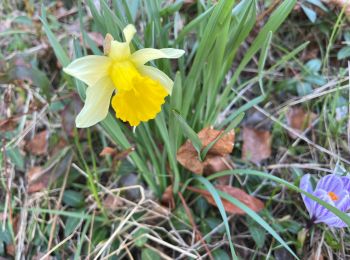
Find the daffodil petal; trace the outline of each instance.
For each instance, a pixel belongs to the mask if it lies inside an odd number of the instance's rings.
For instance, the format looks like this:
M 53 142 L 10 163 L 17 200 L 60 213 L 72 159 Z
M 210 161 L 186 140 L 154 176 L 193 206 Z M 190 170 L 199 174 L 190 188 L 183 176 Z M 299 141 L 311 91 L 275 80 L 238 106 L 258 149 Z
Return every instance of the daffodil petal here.
M 86 91 L 86 98 L 85 103 L 83 108 L 78 115 L 76 119 L 76 126 L 79 128 L 84 128 L 89 127 L 103 120 L 107 115 L 110 103 L 110 99 L 115 89 L 112 81 L 108 76 L 102 78 L 96 82 L 93 86 L 88 87 Z
M 156 68 L 151 66 L 142 65 L 137 68 L 141 75 L 149 77 L 154 80 L 159 82 L 165 89 L 168 93 L 169 94 L 171 95 L 174 82 L 163 72 Z
M 169 48 L 159 49 L 147 48 L 146 48 L 138 50 L 131 55 L 131 61 L 137 66 L 143 65 L 149 61 L 157 59 L 164 58 L 173 59 L 181 57 L 185 52 L 184 50 Z
M 134 25 L 130 24 L 128 24 L 123 30 L 123 32 L 125 39 L 127 43 L 130 43 L 132 39 L 136 32 L 136 29 Z
M 130 54 L 131 56 L 129 44 L 128 42 L 121 42 L 114 40 L 111 43 L 111 44 L 108 56 L 114 60 L 115 61 L 121 61 L 129 58 Z
M 100 79 L 108 75 L 110 66 L 112 61 L 108 57 L 102 56 L 91 55 L 77 59 L 70 63 L 67 67 L 62 70 L 66 73 L 84 82 L 89 86 L 93 85 Z
M 156 117 L 157 114 L 161 111 L 161 107 L 165 100 L 165 99 L 168 94 L 165 89 L 161 86 L 159 82 L 152 79 L 148 77 L 141 77 L 141 76 L 134 79 L 135 85 L 133 89 L 124 91 L 120 91 L 113 97 L 111 102 L 112 106 L 116 113 L 116 117 L 121 119 L 122 121 L 127 122 L 132 126 L 136 126 L 140 124 L 140 122 L 145 122 Z

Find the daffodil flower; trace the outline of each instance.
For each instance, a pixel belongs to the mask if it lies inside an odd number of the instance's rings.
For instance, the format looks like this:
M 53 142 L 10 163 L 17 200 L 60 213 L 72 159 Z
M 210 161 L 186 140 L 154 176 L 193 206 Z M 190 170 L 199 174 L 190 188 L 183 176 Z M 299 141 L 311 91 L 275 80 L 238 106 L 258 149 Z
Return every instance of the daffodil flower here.
M 129 24 L 123 31 L 125 42 L 121 42 L 114 40 L 110 34 L 107 34 L 104 46 L 104 52 L 105 56 L 89 55 L 75 60 L 64 69 L 64 72 L 82 81 L 88 85 L 84 107 L 78 115 L 76 119 L 76 126 L 82 128 L 91 126 L 101 121 L 107 116 L 111 98 L 112 96 L 111 104 L 116 113 L 116 117 L 125 122 L 127 121 L 132 126 L 136 126 L 143 122 L 154 119 L 161 110 L 161 106 L 165 101 L 166 96 L 170 95 L 172 91 L 173 82 L 166 74 L 154 67 L 145 65 L 149 61 L 161 58 L 167 58 L 171 59 L 180 57 L 184 54 L 183 50 L 169 48 L 159 49 L 145 48 L 131 53 L 129 45 L 136 31 L 135 26 Z

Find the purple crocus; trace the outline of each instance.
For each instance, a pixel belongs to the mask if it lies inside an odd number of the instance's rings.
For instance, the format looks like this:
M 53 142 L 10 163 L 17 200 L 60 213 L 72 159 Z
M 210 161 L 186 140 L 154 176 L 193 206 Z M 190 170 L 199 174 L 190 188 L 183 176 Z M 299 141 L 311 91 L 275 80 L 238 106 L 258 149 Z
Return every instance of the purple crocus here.
M 348 212 L 350 209 L 350 176 L 341 176 L 334 174 L 330 174 L 323 177 L 318 181 L 315 191 L 312 187 L 310 179 L 310 174 L 305 174 L 302 178 L 300 182 L 300 188 L 305 191 L 312 194 L 317 197 L 335 207 L 344 212 Z M 342 228 L 348 225 L 333 213 L 315 201 L 302 194 L 303 201 L 309 213 L 312 223 L 324 223 L 331 227 Z

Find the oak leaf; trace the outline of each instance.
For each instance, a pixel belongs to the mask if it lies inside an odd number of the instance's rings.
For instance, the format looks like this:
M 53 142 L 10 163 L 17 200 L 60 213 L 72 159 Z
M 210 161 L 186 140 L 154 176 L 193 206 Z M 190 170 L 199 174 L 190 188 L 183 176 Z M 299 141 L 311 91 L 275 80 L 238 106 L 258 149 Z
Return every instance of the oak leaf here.
M 234 187 L 227 185 L 215 185 L 216 189 L 226 193 L 243 203 L 251 209 L 256 212 L 261 211 L 264 207 L 264 203 L 260 200 L 248 194 L 243 190 L 239 188 Z M 241 215 L 246 215 L 245 211 L 242 210 L 230 202 L 224 199 L 221 199 L 226 212 Z M 211 205 L 217 206 L 216 202 L 209 191 L 195 188 L 193 187 L 188 187 L 188 189 L 192 191 L 201 194 Z
M 187 169 L 197 174 L 208 174 L 224 170 L 229 169 L 229 164 L 230 158 L 227 158 L 227 155 L 231 153 L 233 149 L 234 145 L 235 134 L 233 130 L 220 137 L 217 141 L 209 150 L 206 156 L 203 161 L 200 160 L 197 152 L 190 140 L 187 140 L 179 149 L 177 153 L 177 159 L 179 163 Z M 198 134 L 198 136 L 202 144 L 203 149 L 220 136 L 223 132 L 223 130 L 219 131 L 209 127 L 201 130 Z
M 27 142 L 25 147 L 27 151 L 34 155 L 44 155 L 47 153 L 48 145 L 48 131 L 46 130 L 39 132 L 31 140 Z
M 305 129 L 312 126 L 312 122 L 316 119 L 317 115 L 315 113 L 306 111 L 302 108 L 300 107 L 290 107 L 286 114 L 287 124 L 297 132 L 301 134 Z M 291 138 L 296 139 L 297 137 L 296 135 L 291 132 L 288 132 Z
M 242 159 L 249 160 L 257 164 L 259 164 L 263 160 L 269 158 L 271 155 L 271 143 L 272 139 L 270 131 L 257 129 L 248 127 L 243 127 L 243 140 L 242 155 Z

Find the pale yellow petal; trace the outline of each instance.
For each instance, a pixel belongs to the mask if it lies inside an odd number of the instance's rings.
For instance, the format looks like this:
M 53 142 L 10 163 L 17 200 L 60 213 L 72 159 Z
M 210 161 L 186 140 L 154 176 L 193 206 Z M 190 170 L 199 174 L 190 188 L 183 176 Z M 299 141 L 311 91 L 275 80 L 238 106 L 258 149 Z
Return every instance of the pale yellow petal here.
M 150 66 L 142 65 L 137 68 L 141 75 L 149 77 L 154 80 L 159 82 L 165 89 L 168 93 L 169 94 L 171 95 L 174 82 L 173 84 L 173 82 L 165 73 L 154 67 Z
M 130 43 L 132 39 L 136 32 L 134 25 L 130 24 L 124 28 L 123 33 L 126 41 L 125 42 L 121 42 L 114 40 L 111 41 L 108 50 L 108 56 L 114 60 L 116 61 L 120 61 L 125 60 L 129 58 L 131 54 L 130 51 Z
M 130 51 L 129 43 L 127 42 L 121 42 L 114 40 L 111 43 L 110 49 L 109 52 L 108 57 L 112 58 L 115 61 L 120 61 L 125 60 L 129 58 L 131 54 Z
M 75 60 L 69 64 L 65 69 L 64 67 L 64 72 L 80 80 L 90 86 L 94 85 L 99 79 L 108 75 L 109 70 L 111 63 L 111 59 L 104 56 L 90 55 Z
M 130 43 L 132 39 L 136 32 L 136 29 L 134 25 L 130 24 L 126 26 L 123 31 L 124 36 L 127 43 Z
M 85 103 L 83 108 L 78 115 L 76 119 L 76 126 L 79 128 L 84 128 L 89 127 L 103 120 L 107 115 L 110 103 L 110 99 L 115 89 L 113 83 L 108 76 L 102 78 L 96 82 L 93 86 L 88 87 L 86 91 L 86 98 Z
M 138 50 L 131 55 L 131 61 L 137 66 L 143 65 L 149 61 L 162 58 L 175 59 L 180 57 L 185 53 L 184 50 L 169 48 L 159 49 L 147 48 L 146 48 Z

